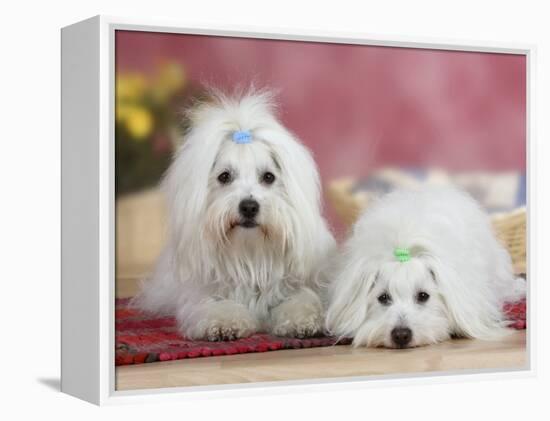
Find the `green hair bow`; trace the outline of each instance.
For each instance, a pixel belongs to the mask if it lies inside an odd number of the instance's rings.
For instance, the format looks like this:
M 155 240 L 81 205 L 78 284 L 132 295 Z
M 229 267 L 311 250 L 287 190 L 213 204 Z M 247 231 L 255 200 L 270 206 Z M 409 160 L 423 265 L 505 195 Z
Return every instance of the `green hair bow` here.
M 394 251 L 394 255 L 398 261 L 402 262 L 406 262 L 410 260 L 410 251 L 406 248 L 395 248 Z

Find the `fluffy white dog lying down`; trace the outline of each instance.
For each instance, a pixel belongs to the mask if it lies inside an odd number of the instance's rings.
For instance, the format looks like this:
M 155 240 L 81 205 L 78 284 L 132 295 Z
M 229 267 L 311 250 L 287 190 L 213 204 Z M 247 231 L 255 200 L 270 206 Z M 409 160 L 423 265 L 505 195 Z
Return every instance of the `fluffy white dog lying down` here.
M 143 283 L 142 293 L 132 302 L 144 310 L 175 315 L 182 333 L 191 339 L 226 340 L 245 337 L 259 330 L 268 330 L 278 335 L 303 337 L 318 334 L 323 328 L 324 316 L 321 304 L 316 270 L 334 246 L 334 241 L 320 212 L 320 192 L 318 171 L 309 151 L 276 119 L 271 95 L 267 92 L 250 92 L 233 98 L 213 91 L 213 101 L 198 106 L 190 112 L 192 124 L 165 177 L 164 186 L 168 201 L 169 229 L 167 244 L 150 278 Z
M 507 332 L 501 311 L 503 301 L 515 299 L 525 293 L 524 279 L 514 277 L 510 257 L 494 236 L 488 217 L 473 199 L 463 192 L 450 188 L 431 188 L 419 191 L 397 191 L 389 194 L 367 209 L 357 223 L 337 262 L 334 282 L 331 287 L 330 302 L 327 317 L 327 329 L 335 335 L 353 337 L 354 346 L 401 348 L 412 347 L 444 341 L 453 336 L 488 339 L 497 337 Z

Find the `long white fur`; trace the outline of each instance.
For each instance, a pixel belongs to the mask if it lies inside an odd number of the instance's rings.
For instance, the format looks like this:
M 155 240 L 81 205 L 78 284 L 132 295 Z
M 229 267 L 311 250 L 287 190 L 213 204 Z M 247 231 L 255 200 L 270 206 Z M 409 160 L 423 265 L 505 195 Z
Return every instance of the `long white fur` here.
M 514 277 L 510 257 L 493 233 L 488 216 L 471 197 L 461 191 L 446 187 L 434 187 L 416 191 L 410 190 L 394 191 L 368 207 L 354 227 L 352 235 L 345 244 L 334 266 L 334 281 L 330 289 L 330 303 L 326 320 L 327 329 L 335 335 L 353 337 L 353 345 L 396 347 L 391 337 L 391 330 L 397 327 L 406 327 L 412 330 L 412 341 L 406 346 L 417 346 L 443 341 L 454 335 L 466 337 L 488 339 L 498 337 L 507 332 L 501 309 L 504 301 L 516 299 L 524 294 L 525 286 L 523 279 Z M 398 262 L 393 254 L 395 248 L 409 248 L 412 258 L 407 262 Z M 391 305 L 383 305 L 376 299 L 386 291 L 392 298 Z M 423 304 L 414 299 L 421 290 L 430 294 L 429 300 Z
M 213 101 L 196 106 L 190 113 L 192 124 L 165 177 L 163 185 L 168 200 L 169 230 L 167 243 L 151 276 L 143 283 L 142 292 L 134 301 L 135 305 L 152 312 L 174 314 L 177 318 L 182 333 L 188 337 L 215 340 L 247 336 L 259 330 L 270 330 L 280 335 L 301 336 L 313 335 L 323 329 L 323 312 L 319 294 L 318 267 L 334 247 L 334 241 L 321 214 L 319 175 L 309 151 L 275 118 L 273 98 L 269 91 L 250 91 L 231 96 L 212 90 Z M 260 203 L 259 228 L 232 227 L 238 218 L 238 202 L 250 196 Z M 236 130 L 249 130 L 254 137 L 251 144 L 235 144 L 230 137 Z M 230 185 L 221 186 L 216 177 L 228 166 L 236 173 L 236 179 Z M 276 181 L 272 186 L 262 185 L 257 176 L 263 169 L 275 173 Z

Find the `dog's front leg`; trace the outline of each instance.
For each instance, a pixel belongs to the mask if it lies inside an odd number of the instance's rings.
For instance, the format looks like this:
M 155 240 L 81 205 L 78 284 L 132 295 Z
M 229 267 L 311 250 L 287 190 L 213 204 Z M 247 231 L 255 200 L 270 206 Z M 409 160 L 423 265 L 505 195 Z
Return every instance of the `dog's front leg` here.
M 177 317 L 182 334 L 190 339 L 215 341 L 226 340 L 231 340 L 250 336 L 258 330 L 258 323 L 245 306 L 231 300 L 220 300 L 203 302 L 195 305 L 191 308 L 182 308 Z
M 323 324 L 323 309 L 320 298 L 310 289 L 304 288 L 289 297 L 271 310 L 271 330 L 273 334 L 280 336 L 286 336 L 303 338 L 313 336 L 322 332 Z

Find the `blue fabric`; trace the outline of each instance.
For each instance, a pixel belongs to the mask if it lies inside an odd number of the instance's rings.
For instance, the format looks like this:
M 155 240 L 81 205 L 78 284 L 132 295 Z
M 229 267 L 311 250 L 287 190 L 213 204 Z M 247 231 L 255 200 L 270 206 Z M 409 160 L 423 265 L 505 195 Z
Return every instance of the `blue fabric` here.
M 509 197 L 507 204 L 499 207 L 490 207 L 484 201 L 483 190 L 484 182 L 480 180 L 479 188 L 483 189 L 480 191 L 474 187 L 468 192 L 482 204 L 490 213 L 508 211 L 518 207 L 526 206 L 526 174 L 518 172 L 516 176 L 517 178 L 517 191 L 513 192 L 513 196 Z M 392 191 L 397 186 L 375 173 L 369 177 L 358 181 L 354 186 L 352 192 L 365 191 L 378 195 L 382 195 Z M 427 179 L 429 171 L 423 168 L 406 167 L 401 170 L 404 173 L 421 182 Z M 497 172 L 494 176 L 498 176 Z
M 520 176 L 518 192 L 517 193 L 516 203 L 518 207 L 527 205 L 526 204 L 526 174 L 521 174 Z

